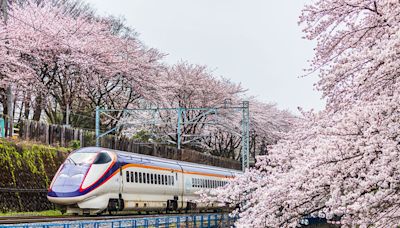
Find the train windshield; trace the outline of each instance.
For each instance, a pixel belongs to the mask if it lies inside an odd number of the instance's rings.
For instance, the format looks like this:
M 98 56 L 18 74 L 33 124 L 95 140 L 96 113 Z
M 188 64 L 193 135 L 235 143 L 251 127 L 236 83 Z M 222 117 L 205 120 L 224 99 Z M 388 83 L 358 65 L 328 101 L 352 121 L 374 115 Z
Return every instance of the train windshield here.
M 87 164 L 77 165 L 69 163 L 65 163 L 62 167 L 57 178 L 56 178 L 52 187 L 53 191 L 60 192 L 71 192 L 79 190 L 79 188 L 84 178 L 84 176 L 90 168 L 90 164 Z
M 92 164 L 95 159 L 97 155 L 97 153 L 78 152 L 77 152 L 72 154 L 67 158 L 66 163 L 74 164 L 75 165 Z

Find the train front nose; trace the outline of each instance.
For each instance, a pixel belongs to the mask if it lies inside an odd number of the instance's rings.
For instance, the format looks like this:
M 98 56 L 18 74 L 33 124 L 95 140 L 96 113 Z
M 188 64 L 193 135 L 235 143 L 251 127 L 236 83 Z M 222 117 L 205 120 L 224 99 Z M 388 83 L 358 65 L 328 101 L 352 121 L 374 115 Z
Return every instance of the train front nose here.
M 48 199 L 52 202 L 57 204 L 68 205 L 77 203 L 79 201 L 79 197 L 83 194 L 79 191 L 85 176 L 89 169 L 90 165 L 83 164 L 79 165 L 67 162 L 65 162 L 58 173 L 54 178 L 53 182 L 49 190 L 48 195 Z
M 84 198 L 84 192 L 81 191 L 81 187 L 88 172 L 95 158 L 96 158 L 98 149 L 87 148 L 89 149 L 81 149 L 74 152 L 70 154 L 57 173 L 54 177 L 48 191 L 47 198 L 52 202 L 58 204 L 65 205 L 69 205 L 74 204 L 78 202 Z

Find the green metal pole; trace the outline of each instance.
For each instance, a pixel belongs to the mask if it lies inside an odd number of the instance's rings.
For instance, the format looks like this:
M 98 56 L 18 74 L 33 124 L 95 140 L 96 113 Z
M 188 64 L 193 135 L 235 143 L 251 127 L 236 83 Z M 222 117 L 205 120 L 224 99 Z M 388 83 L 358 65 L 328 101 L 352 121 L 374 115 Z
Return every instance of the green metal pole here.
M 180 107 L 178 107 L 178 115 L 177 132 L 177 148 L 180 149 L 181 149 L 181 130 L 182 114 L 182 108 Z
M 99 147 L 100 145 L 100 137 L 99 139 L 100 133 L 100 110 L 98 106 L 96 106 L 96 110 L 95 125 L 96 142 L 96 146 Z

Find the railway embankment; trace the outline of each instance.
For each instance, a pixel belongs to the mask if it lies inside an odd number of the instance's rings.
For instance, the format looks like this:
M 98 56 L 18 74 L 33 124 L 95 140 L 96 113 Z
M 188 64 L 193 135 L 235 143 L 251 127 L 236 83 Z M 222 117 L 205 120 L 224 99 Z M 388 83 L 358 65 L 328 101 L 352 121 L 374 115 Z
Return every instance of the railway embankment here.
M 58 168 L 67 156 L 70 149 L 37 144 L 29 142 L 10 141 L 0 138 L 0 212 L 17 211 L 40 211 L 54 208 L 54 205 L 47 200 L 46 195 L 46 190 Z

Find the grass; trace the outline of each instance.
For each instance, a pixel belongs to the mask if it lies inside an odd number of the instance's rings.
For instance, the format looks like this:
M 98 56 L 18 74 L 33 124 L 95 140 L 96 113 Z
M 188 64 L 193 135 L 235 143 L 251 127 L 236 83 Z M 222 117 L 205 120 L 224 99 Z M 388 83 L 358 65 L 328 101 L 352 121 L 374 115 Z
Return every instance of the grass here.
M 45 210 L 47 211 L 31 212 L 4 212 L 6 213 L 0 212 L 0 217 L 3 216 L 3 217 L 12 216 L 60 216 L 62 215 L 61 211 L 57 210 Z

